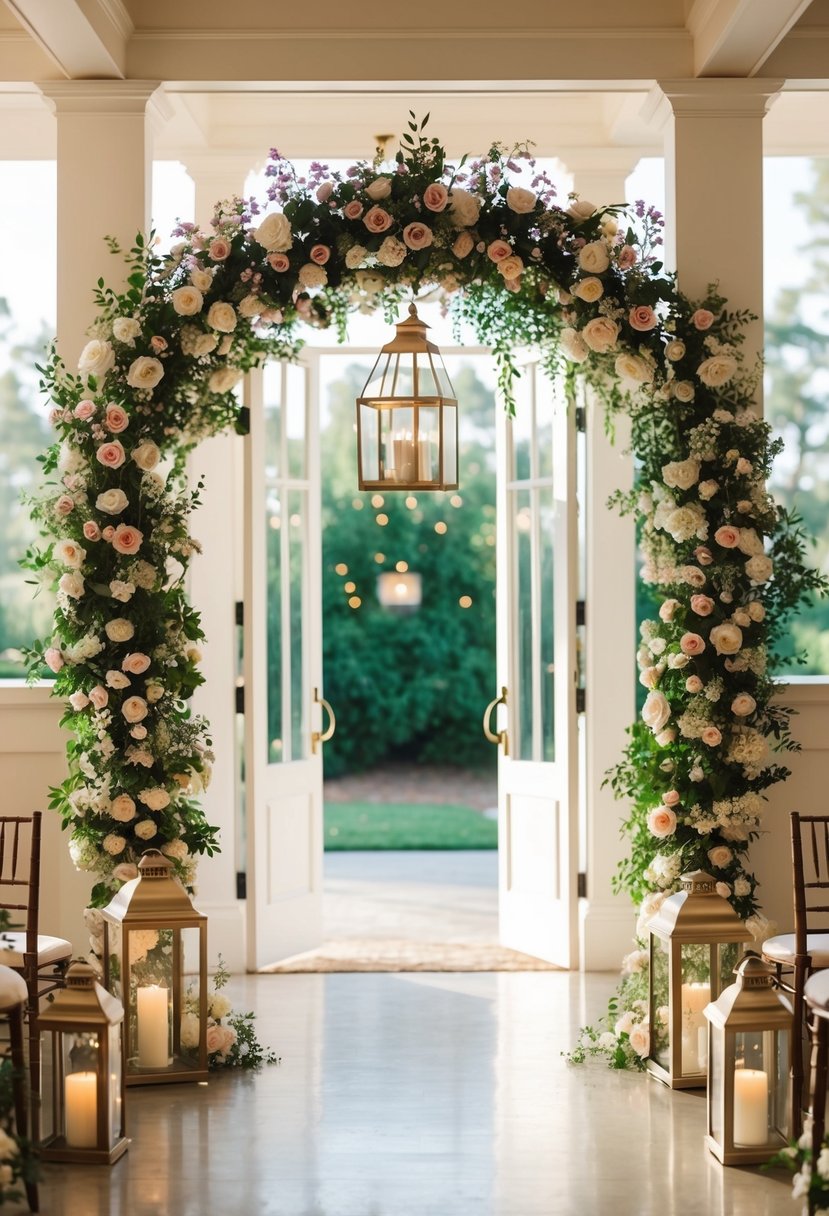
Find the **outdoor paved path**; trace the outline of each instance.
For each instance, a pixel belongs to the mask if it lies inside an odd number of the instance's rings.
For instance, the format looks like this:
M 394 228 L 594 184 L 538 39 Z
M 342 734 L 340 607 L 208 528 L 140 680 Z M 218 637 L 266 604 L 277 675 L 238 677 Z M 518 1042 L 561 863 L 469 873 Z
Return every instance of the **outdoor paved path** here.
M 421 850 L 336 852 L 324 854 L 324 935 L 326 940 L 341 938 L 404 938 L 435 942 L 496 942 L 498 937 L 497 908 L 497 850 L 419 851 Z

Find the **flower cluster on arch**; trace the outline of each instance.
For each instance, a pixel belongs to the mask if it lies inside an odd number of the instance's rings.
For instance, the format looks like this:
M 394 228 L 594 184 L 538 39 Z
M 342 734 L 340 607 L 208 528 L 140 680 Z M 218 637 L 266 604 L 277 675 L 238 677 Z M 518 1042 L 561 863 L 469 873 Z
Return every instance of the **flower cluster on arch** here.
M 305 180 L 275 153 L 269 167 L 271 212 L 263 215 L 252 199 L 220 202 L 209 231 L 181 223 L 178 244 L 164 257 L 140 237 L 128 256 L 128 280 L 120 293 L 98 284 L 97 319 L 72 374 L 53 353 L 42 373 L 53 403 L 54 442 L 43 458 L 45 483 L 32 508 L 45 540 L 27 555 L 27 565 L 58 593 L 53 633 L 30 652 L 33 671 L 45 663 L 55 675 L 55 694 L 66 700 L 69 775 L 52 796 L 69 829 L 74 862 L 97 877 L 92 902 L 102 902 L 128 877 L 145 847 L 161 847 L 190 886 L 196 857 L 219 846 L 198 802 L 213 763 L 208 723 L 190 713 L 189 698 L 200 682 L 202 630 L 183 588 L 187 565 L 200 546 L 189 534 L 189 516 L 199 496 L 184 480 L 184 457 L 201 438 L 240 423 L 236 388 L 245 371 L 271 355 L 291 358 L 301 343 L 301 325 L 344 324 L 349 310 L 393 307 L 407 293 L 438 284 L 449 303 L 496 350 L 508 389 L 512 348 L 538 344 L 558 376 L 584 378 L 609 410 L 629 413 L 641 472 L 638 496 L 625 504 L 638 512 L 645 558 L 643 576 L 663 598 L 658 614 L 644 624 L 638 660 L 649 695 L 613 782 L 632 807 L 627 826 L 632 848 L 619 879 L 648 916 L 685 870 L 705 866 L 743 916 L 756 912 L 755 880 L 746 867 L 747 846 L 760 828 L 763 788 L 787 774 L 766 755 L 769 734 L 786 740 L 785 711 L 773 707 L 767 648 L 786 613 L 818 580 L 805 569 L 796 523 L 779 513 L 764 489 L 775 446 L 752 405 L 756 371 L 745 367 L 740 346 L 747 317 L 731 314 L 713 290 L 705 301 L 689 302 L 658 263 L 661 216 L 642 205 L 601 207 L 571 198 L 562 206 L 524 148 L 510 154 L 496 146 L 482 158 L 451 167 L 440 144 L 414 122 L 393 165 L 357 164 L 341 175 L 315 163 Z

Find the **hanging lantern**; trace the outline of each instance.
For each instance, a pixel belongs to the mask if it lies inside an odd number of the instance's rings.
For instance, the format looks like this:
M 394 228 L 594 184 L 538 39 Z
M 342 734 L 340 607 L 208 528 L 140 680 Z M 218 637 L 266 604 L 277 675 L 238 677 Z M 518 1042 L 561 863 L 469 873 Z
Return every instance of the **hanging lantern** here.
M 773 970 L 752 953 L 737 966 L 737 980 L 704 1010 L 709 1026 L 708 1126 L 707 1145 L 725 1166 L 763 1162 L 788 1143 L 791 1133 L 791 1113 L 789 1071 L 792 1050 L 793 1014 L 774 986 Z
M 104 975 L 107 988 L 123 1001 L 125 1012 L 125 1069 L 127 1085 L 207 1080 L 207 918 L 196 911 L 180 883 L 172 874 L 172 862 L 157 850 L 149 849 L 139 863 L 139 877 L 126 883 L 102 913 L 106 928 L 104 939 Z
M 377 590 L 378 600 L 382 607 L 397 612 L 412 612 L 420 606 L 422 599 L 422 582 L 420 573 L 391 571 L 380 574 L 377 579 Z
M 43 1142 L 41 1153 L 45 1161 L 97 1164 L 113 1164 L 127 1151 L 128 1143 L 125 1134 L 125 1090 L 122 1058 L 123 1006 L 97 982 L 93 968 L 87 963 L 73 963 L 68 969 L 64 986 L 39 1016 L 40 1032 L 52 1035 L 52 1133 Z
M 726 899 L 717 894 L 715 879 L 699 869 L 681 877 L 682 890 L 666 899 L 649 923 L 650 943 L 649 992 L 650 1045 L 647 1066 L 650 1073 L 673 1088 L 702 1087 L 706 1085 L 708 1045 L 704 1008 L 717 998 L 730 979 L 748 936 L 747 929 Z
M 383 347 L 357 403 L 359 489 L 439 490 L 456 489 L 458 485 L 458 420 L 457 401 L 437 346 L 426 338 L 427 325 L 418 316 L 415 304 L 410 304 L 408 318 L 396 324 L 396 337 Z

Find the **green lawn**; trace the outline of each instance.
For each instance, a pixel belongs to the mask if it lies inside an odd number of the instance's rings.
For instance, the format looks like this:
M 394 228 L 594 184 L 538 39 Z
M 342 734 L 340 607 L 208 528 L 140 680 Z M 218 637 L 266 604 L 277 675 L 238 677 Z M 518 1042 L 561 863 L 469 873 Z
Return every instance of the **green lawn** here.
M 427 804 L 384 804 L 355 802 L 351 803 L 328 803 L 325 807 L 325 849 L 329 851 L 401 849 L 492 849 L 497 848 L 497 823 L 464 806 Z

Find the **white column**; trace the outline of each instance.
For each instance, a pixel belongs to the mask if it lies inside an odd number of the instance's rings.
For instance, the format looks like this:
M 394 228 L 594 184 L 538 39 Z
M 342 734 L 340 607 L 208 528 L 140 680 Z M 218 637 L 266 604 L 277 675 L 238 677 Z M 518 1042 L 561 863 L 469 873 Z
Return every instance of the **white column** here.
M 209 918 L 209 947 L 211 967 L 219 952 L 232 972 L 245 970 L 245 932 L 244 903 L 237 898 L 236 875 L 244 860 L 238 849 L 237 773 L 239 760 L 235 730 L 236 633 L 235 604 L 240 597 L 234 578 L 234 554 L 242 549 L 242 516 L 238 500 L 242 491 L 236 452 L 243 440 L 237 435 L 225 433 L 203 441 L 189 459 L 189 476 L 192 487 L 203 477 L 202 505 L 192 518 L 192 531 L 205 547 L 189 569 L 188 594 L 201 616 L 206 639 L 201 667 L 206 682 L 193 697 L 193 709 L 209 719 L 216 758 L 212 782 L 202 801 L 207 820 L 218 827 L 221 852 L 199 862 L 197 905 Z M 186 156 L 183 161 L 196 186 L 195 219 L 208 232 L 215 202 L 244 191 L 245 179 L 251 167 L 250 160 L 207 153 Z
M 679 288 L 692 299 L 702 298 L 709 284 L 717 282 L 732 311 L 748 309 L 759 318 L 748 328 L 745 349 L 748 360 L 761 352 L 763 343 L 763 160 L 762 121 L 781 88 L 782 81 L 751 79 L 698 79 L 687 81 L 660 81 L 653 91 L 645 111 L 663 125 L 666 181 L 666 264 L 677 271 Z
M 580 965 L 583 970 L 618 970 L 623 955 L 633 948 L 635 916 L 627 895 L 612 895 L 611 880 L 627 849 L 618 829 L 627 809 L 615 800 L 609 787 L 601 788 L 607 770 L 619 761 L 635 711 L 635 535 L 632 520 L 606 508 L 607 499 L 613 490 L 630 488 L 634 467 L 629 452 L 629 425 L 623 417 L 616 422 L 614 443 L 605 434 L 601 401 L 591 393 L 586 418 L 586 477 L 585 680 L 586 688 L 583 837 L 580 860 L 586 874 L 586 897 L 580 901 Z M 639 159 L 639 152 L 629 148 L 603 148 L 568 154 L 567 166 L 574 175 L 574 191 L 599 207 L 626 201 L 626 180 Z
M 152 143 L 151 121 L 161 117 L 157 82 L 113 80 L 66 80 L 42 83 L 39 87 L 57 116 L 57 318 L 58 349 L 69 371 L 74 373 L 88 327 L 94 319 L 93 290 L 100 276 L 116 289 L 125 279 L 123 262 L 110 254 L 103 238 L 113 235 L 125 249 L 132 247 L 137 232 L 149 229 Z

